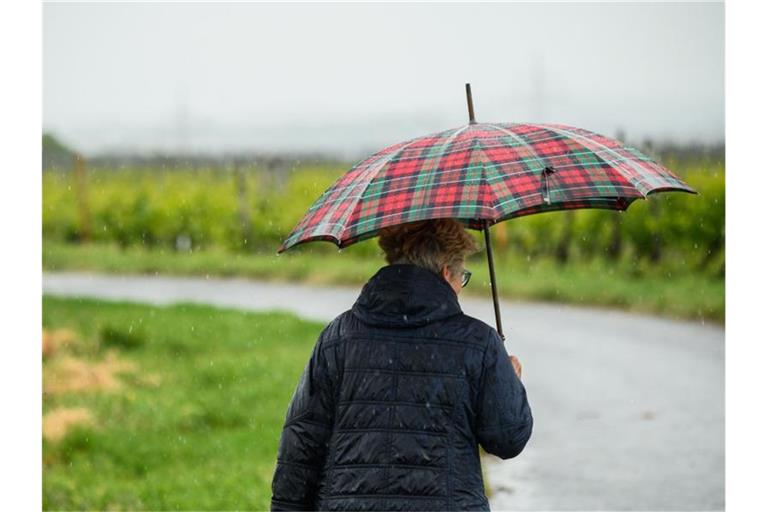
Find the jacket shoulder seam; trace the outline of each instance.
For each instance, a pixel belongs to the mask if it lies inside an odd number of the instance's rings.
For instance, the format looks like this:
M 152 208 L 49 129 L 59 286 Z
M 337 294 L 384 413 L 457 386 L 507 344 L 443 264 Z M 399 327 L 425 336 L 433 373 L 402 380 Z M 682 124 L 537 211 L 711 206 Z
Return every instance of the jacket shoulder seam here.
M 390 334 L 384 335 L 373 334 L 363 331 L 355 331 L 347 334 L 346 338 L 355 338 L 392 341 L 400 343 L 409 343 L 415 340 L 428 343 L 457 345 L 458 346 L 479 351 L 484 351 L 480 343 L 468 342 L 465 340 L 460 340 L 442 337 L 438 338 L 431 338 L 424 336 L 399 336 Z

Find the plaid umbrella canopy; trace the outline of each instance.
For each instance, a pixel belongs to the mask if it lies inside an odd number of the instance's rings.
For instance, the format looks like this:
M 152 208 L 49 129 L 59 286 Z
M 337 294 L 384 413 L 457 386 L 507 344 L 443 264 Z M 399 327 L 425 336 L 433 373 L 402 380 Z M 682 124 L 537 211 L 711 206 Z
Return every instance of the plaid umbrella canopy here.
M 279 248 L 278 254 L 298 244 L 313 241 L 331 241 L 341 248 L 377 235 L 381 228 L 425 219 L 454 218 L 468 228 L 484 231 L 498 331 L 503 338 L 489 233 L 489 226 L 505 220 L 546 211 L 586 208 L 626 210 L 634 200 L 663 191 L 698 193 L 669 170 L 634 148 L 615 140 L 584 129 L 558 124 L 480 123 L 475 122 L 470 85 L 465 84 L 470 120 L 466 125 L 390 145 L 357 163 L 318 198 Z

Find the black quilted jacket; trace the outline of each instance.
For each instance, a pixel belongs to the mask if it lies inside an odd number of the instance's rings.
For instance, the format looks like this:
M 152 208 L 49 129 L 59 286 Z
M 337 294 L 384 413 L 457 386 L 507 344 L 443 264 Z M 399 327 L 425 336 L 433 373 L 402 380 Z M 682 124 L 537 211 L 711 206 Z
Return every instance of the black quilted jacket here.
M 442 277 L 416 265 L 398 264 L 382 267 L 364 287 L 353 307 L 333 320 L 320 335 L 290 403 L 280 439 L 272 488 L 271 510 L 490 510 L 483 486 L 478 446 L 506 460 L 521 453 L 532 432 L 532 417 L 524 386 L 515 374 L 503 343 L 495 330 L 483 322 L 462 313 L 455 292 Z

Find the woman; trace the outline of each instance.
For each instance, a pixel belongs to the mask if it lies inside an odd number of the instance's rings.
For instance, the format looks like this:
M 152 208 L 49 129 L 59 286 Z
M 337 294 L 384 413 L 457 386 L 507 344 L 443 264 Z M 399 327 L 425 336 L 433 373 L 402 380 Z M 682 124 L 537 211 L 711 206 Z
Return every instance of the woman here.
M 389 265 L 381 268 L 367 283 L 352 308 L 333 320 L 321 333 L 291 401 L 281 435 L 272 487 L 271 510 L 490 510 L 483 485 L 478 446 L 505 460 L 516 456 L 523 450 L 532 432 L 533 422 L 524 386 L 519 379 L 519 363 L 509 355 L 495 329 L 462 313 L 457 296 L 470 275 L 464 268 L 465 257 L 478 250 L 474 238 L 453 218 L 410 223 L 383 230 L 378 238 Z

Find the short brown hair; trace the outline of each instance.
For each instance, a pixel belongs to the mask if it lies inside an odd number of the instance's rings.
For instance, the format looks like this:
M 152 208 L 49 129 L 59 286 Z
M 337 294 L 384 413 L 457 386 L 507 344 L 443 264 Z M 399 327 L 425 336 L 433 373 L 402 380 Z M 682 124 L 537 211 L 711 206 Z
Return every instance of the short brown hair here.
M 454 219 L 447 218 L 418 221 L 384 228 L 379 232 L 379 245 L 384 251 L 388 264 L 401 263 L 411 263 L 440 274 L 444 265 L 448 265 L 451 275 L 456 276 L 461 270 L 461 264 L 465 257 L 479 250 L 475 238 L 464 229 L 463 225 Z

